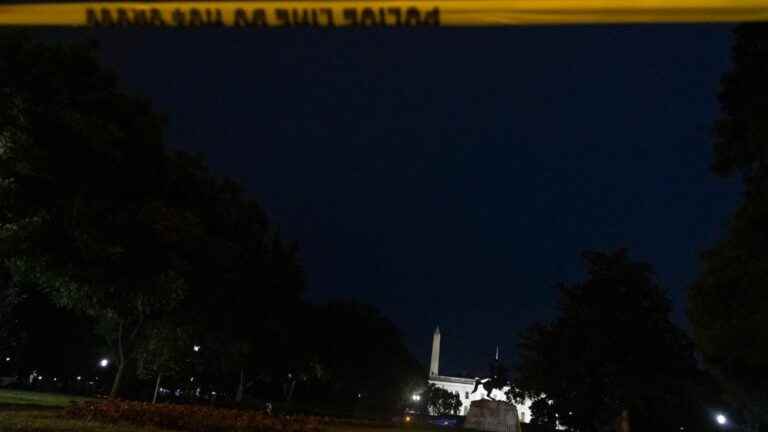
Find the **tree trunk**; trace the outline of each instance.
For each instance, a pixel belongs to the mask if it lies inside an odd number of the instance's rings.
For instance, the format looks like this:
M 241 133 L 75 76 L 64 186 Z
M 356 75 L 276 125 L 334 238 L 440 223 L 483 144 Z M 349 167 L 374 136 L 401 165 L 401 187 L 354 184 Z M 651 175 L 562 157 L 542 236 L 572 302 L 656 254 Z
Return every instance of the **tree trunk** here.
M 116 398 L 119 393 L 122 378 L 127 360 L 126 351 L 131 352 L 133 344 L 143 324 L 144 317 L 140 316 L 131 333 L 126 336 L 124 326 L 124 320 L 119 321 L 117 337 L 118 353 L 118 369 L 114 379 L 110 394 L 110 398 Z
M 616 420 L 615 425 L 615 432 L 631 432 L 629 412 L 625 408 L 621 414 Z
M 125 363 L 122 361 L 120 361 L 118 367 L 113 383 L 110 394 L 110 398 L 116 398 L 119 392 L 119 390 L 124 369 Z
M 110 398 L 116 398 L 118 394 L 123 373 L 125 365 L 125 359 L 123 345 L 123 324 L 121 320 L 118 327 L 117 343 L 118 341 L 118 366 L 111 390 L 110 394 Z
M 296 381 L 294 380 L 292 380 L 289 386 L 287 396 L 287 402 L 289 402 L 292 400 L 292 396 L 294 392 Z
M 156 381 L 156 384 L 153 397 L 152 402 L 154 405 L 156 403 L 162 375 L 162 373 L 158 373 Z
M 242 401 L 243 394 L 244 392 L 245 380 L 244 369 L 241 368 L 240 373 L 240 379 L 236 395 L 236 402 L 239 403 Z

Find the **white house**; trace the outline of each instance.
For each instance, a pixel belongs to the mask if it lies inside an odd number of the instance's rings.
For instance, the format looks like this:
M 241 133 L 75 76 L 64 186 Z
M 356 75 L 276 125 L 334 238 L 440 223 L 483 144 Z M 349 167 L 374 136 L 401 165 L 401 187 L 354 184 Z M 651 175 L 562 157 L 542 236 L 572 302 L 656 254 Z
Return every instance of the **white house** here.
M 472 401 L 478 400 L 486 398 L 487 393 L 484 388 L 480 385 L 475 392 L 476 379 L 468 378 L 444 376 L 439 374 L 439 367 L 441 334 L 438 326 L 433 335 L 432 353 L 431 355 L 428 382 L 438 387 L 458 394 L 462 403 L 459 413 L 461 415 L 466 415 Z M 520 421 L 527 422 L 531 420 L 530 406 L 533 401 L 526 399 L 523 404 L 515 404 L 517 408 Z M 509 389 L 508 385 L 501 391 L 494 389 L 492 395 L 492 399 L 502 400 L 506 400 L 506 393 Z M 497 350 L 497 360 L 499 355 Z

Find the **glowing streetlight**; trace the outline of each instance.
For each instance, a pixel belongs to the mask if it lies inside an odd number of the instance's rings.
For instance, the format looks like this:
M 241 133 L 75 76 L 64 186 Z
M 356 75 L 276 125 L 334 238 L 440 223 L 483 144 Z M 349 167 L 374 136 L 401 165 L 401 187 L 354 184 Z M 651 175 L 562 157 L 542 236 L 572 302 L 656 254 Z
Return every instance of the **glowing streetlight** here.
M 728 423 L 728 419 L 727 418 L 724 414 L 720 413 L 719 413 L 715 416 L 715 420 L 717 423 L 718 424 L 722 426 L 726 425 Z
M 109 360 L 105 358 L 104 358 L 100 360 L 99 364 L 102 368 L 106 368 L 109 364 Z
M 193 351 L 195 352 L 199 352 L 201 347 L 198 345 L 194 345 L 193 347 Z

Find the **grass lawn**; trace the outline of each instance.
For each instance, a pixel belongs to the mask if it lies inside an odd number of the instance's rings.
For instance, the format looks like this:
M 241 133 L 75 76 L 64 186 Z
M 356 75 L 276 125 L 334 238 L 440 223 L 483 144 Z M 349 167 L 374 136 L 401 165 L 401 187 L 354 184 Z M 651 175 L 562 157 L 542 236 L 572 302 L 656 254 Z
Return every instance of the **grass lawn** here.
M 83 400 L 88 398 L 66 395 L 14 390 L 0 390 L 0 431 L 27 432 L 165 432 L 158 429 L 106 425 L 98 423 L 80 421 L 62 418 L 62 408 L 68 406 L 70 401 Z
M 29 406 L 52 407 L 64 407 L 68 406 L 70 401 L 76 401 L 85 400 L 89 398 L 66 395 L 45 393 L 16 390 L 0 390 L 0 411 L 3 405 L 10 405 L 17 406 L 24 405 Z
M 149 427 L 140 427 L 129 425 L 113 425 L 63 418 L 61 409 L 51 408 L 36 408 L 18 409 L 18 405 L 13 407 L 0 405 L 0 431 L 5 432 L 178 432 Z M 403 432 L 398 429 L 360 427 L 348 426 L 334 426 L 325 430 L 329 432 Z
M 44 409 L 33 410 L 29 409 L 19 410 L 5 410 L 0 404 L 0 431 L 7 432 L 168 432 L 162 429 L 124 425 L 110 425 L 99 423 L 68 419 L 62 417 L 62 411 L 58 409 Z
M 0 431 L 5 432 L 179 432 L 156 428 L 125 425 L 114 425 L 63 418 L 61 410 L 57 409 L 17 410 L 10 411 L 4 410 L 0 405 Z M 399 429 L 375 428 L 344 426 L 336 426 L 326 429 L 327 432 L 403 432 Z
M 11 390 L 0 390 L 0 432 L 172 432 L 167 430 L 149 427 L 140 427 L 129 425 L 112 425 L 64 418 L 62 408 L 68 406 L 70 401 L 85 400 L 89 398 L 56 394 Z M 406 432 L 397 428 L 390 428 L 343 425 L 336 425 L 325 428 L 324 432 Z M 426 432 L 422 430 L 408 428 L 409 432 Z

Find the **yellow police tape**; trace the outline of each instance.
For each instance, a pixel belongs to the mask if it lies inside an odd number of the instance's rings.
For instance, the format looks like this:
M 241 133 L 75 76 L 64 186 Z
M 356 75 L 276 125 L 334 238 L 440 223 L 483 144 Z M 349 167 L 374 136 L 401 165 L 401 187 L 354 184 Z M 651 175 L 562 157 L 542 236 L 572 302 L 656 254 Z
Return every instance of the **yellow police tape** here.
M 307 26 L 314 27 L 392 27 L 433 26 L 489 26 L 555 24 L 711 22 L 768 21 L 768 0 L 411 0 L 318 0 L 162 1 L 97 1 L 0 4 L 0 25 L 33 26 L 100 26 L 112 27 L 135 26 L 172 27 L 227 26 L 258 28 Z

